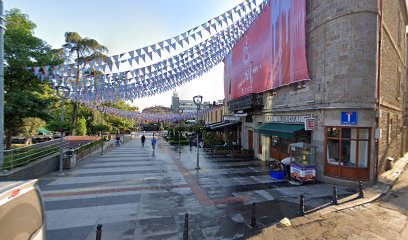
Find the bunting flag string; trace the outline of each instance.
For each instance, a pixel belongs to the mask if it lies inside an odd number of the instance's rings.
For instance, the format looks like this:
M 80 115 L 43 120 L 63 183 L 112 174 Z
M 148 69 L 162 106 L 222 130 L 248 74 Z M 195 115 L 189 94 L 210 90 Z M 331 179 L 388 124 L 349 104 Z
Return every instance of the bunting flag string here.
M 53 86 L 62 85 L 69 87 L 72 92 L 70 99 L 84 103 L 94 102 L 99 103 L 108 101 L 127 100 L 151 96 L 173 89 L 202 75 L 221 62 L 230 52 L 232 48 L 254 21 L 270 0 L 265 0 L 257 6 L 256 0 L 248 0 L 233 9 L 233 11 L 239 11 L 247 13 L 221 30 L 224 21 L 231 16 L 232 10 L 228 11 L 214 20 L 205 23 L 200 26 L 217 33 L 197 44 L 183 51 L 176 55 L 140 68 L 137 62 L 147 57 L 152 58 L 151 51 L 163 51 L 167 47 L 176 43 L 171 39 L 166 40 L 157 45 L 151 46 L 136 50 L 128 54 L 131 57 L 125 60 L 121 59 L 127 54 L 115 55 L 109 59 L 88 61 L 87 66 L 79 69 L 70 65 L 35 67 L 25 68 L 32 71 L 41 81 L 49 81 Z M 180 42 L 195 31 L 190 31 L 177 36 L 176 40 Z M 134 68 L 124 71 L 120 71 L 120 63 L 127 63 Z M 93 75 L 96 71 L 102 71 L 104 74 Z M 118 70 L 117 72 L 112 72 L 113 66 Z M 195 30 L 200 29 L 198 26 Z
M 115 116 L 117 116 L 135 121 L 144 121 L 167 122 L 175 122 L 183 120 L 195 119 L 197 113 L 195 112 L 186 113 L 180 114 L 169 113 L 165 114 L 152 114 L 136 112 L 132 111 L 122 110 L 110 107 L 105 107 L 104 111 L 108 114 Z M 208 107 L 198 112 L 198 115 L 200 117 L 212 111 L 213 107 Z M 96 104 L 91 103 L 86 106 L 96 111 L 98 109 Z

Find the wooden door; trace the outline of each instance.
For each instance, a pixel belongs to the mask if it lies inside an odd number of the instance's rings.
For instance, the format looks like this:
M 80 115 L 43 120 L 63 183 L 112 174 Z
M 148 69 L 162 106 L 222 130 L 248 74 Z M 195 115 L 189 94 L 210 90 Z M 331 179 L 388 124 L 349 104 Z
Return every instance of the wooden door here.
M 253 142 L 253 132 L 252 130 L 248 130 L 248 148 L 249 150 L 253 150 L 254 149 Z

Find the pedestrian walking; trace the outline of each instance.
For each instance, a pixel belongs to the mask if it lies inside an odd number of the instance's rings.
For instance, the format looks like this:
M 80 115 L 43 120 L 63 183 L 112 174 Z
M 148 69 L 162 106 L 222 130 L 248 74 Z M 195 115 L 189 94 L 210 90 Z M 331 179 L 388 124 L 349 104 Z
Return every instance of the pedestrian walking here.
M 153 150 L 153 154 L 155 152 L 155 148 L 157 141 L 154 136 L 153 134 L 153 137 L 151 141 L 152 146 Z
M 189 144 L 190 150 L 192 150 L 193 142 L 193 140 L 191 136 L 189 138 Z
M 120 145 L 120 136 L 118 135 L 116 135 L 116 146 L 119 147 Z
M 144 147 L 146 139 L 146 138 L 143 134 L 141 137 L 141 142 L 143 147 Z

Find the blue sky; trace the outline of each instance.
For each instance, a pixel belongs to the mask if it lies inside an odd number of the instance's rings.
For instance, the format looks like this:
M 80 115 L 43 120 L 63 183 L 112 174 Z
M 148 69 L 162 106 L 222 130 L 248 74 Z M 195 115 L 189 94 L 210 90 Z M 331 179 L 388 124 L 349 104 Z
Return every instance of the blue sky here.
M 177 35 L 199 25 L 239 4 L 243 0 L 229 0 L 225 1 L 215 0 L 119 0 L 71 0 L 67 1 L 57 0 L 4 0 L 5 9 L 18 8 L 37 24 L 36 35 L 47 42 L 53 47 L 58 48 L 64 43 L 64 32 L 77 31 L 81 36 L 93 38 L 109 48 L 109 55 L 125 52 L 149 45 Z M 177 89 L 181 99 L 191 99 L 195 95 L 201 94 L 207 102 L 223 98 L 223 63 L 201 77 Z M 170 106 L 172 91 L 149 98 L 137 99 L 133 104 L 142 108 L 158 105 Z

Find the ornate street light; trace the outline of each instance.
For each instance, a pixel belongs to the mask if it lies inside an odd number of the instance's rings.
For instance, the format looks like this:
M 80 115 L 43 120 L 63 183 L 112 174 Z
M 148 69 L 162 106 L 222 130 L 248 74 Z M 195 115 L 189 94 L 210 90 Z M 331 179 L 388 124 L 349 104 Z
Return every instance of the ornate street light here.
M 97 110 L 100 112 L 101 116 L 100 123 L 100 127 L 102 127 L 103 118 L 103 114 L 105 110 L 105 106 L 97 106 Z M 104 155 L 104 151 L 103 153 L 104 147 L 104 140 L 102 134 L 102 129 L 100 130 L 101 142 L 101 155 Z
M 64 122 L 64 107 L 65 99 L 69 97 L 71 91 L 69 87 L 65 86 L 57 86 L 55 87 L 57 96 L 61 98 L 62 103 L 61 104 L 61 124 L 65 123 Z M 64 145 L 63 139 L 64 137 L 64 131 L 65 130 L 61 129 L 60 136 L 60 150 L 59 169 L 59 176 L 63 176 L 64 175 L 63 170 L 63 157 L 64 149 L 63 151 Z
M 194 102 L 197 107 L 196 124 L 197 128 L 196 130 L 197 148 L 197 158 L 196 163 L 197 165 L 195 169 L 198 170 L 200 169 L 199 162 L 199 141 L 198 124 L 198 115 L 202 102 L 203 97 L 200 95 L 196 96 L 194 96 L 193 99 Z
M 179 135 L 178 133 L 179 137 L 179 154 L 181 154 L 181 150 L 180 141 L 181 135 L 180 137 L 181 133 L 180 122 L 181 120 L 179 119 L 179 125 L 178 123 L 179 127 Z M 178 113 L 180 119 L 181 114 L 183 113 L 183 109 L 179 109 L 181 108 L 177 109 L 177 113 Z

